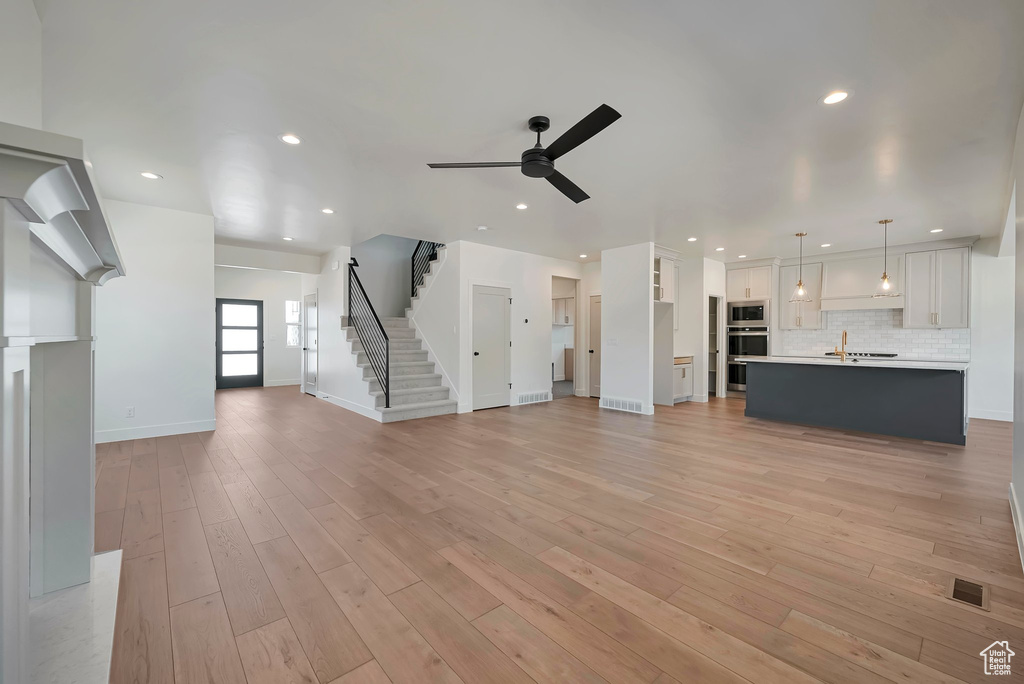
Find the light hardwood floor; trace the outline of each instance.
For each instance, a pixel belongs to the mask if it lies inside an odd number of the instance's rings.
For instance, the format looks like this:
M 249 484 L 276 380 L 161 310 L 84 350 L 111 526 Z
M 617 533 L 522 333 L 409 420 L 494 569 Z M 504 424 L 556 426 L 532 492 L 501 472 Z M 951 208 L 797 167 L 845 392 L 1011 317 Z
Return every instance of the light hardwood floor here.
M 124 549 L 111 682 L 189 683 L 570 682 L 901 682 L 984 681 L 980 651 L 996 639 L 1024 649 L 1024 582 L 1007 499 L 1011 445 L 1009 424 L 974 420 L 966 448 L 746 419 L 740 399 L 660 408 L 653 418 L 597 409 L 596 400 L 579 399 L 382 425 L 285 387 L 218 392 L 217 431 L 97 446 L 96 550 Z M 991 612 L 948 601 L 942 594 L 951 575 L 991 584 Z

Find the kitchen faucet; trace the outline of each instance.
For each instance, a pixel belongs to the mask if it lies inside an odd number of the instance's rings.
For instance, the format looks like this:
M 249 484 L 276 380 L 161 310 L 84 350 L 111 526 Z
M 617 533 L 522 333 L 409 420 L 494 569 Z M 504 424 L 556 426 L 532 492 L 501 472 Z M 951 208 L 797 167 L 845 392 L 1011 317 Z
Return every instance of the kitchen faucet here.
M 841 358 L 841 362 L 845 364 L 847 353 L 845 350 L 845 346 L 847 342 L 847 331 L 843 329 L 842 336 L 842 347 L 841 351 L 838 346 L 834 348 L 834 353 Z

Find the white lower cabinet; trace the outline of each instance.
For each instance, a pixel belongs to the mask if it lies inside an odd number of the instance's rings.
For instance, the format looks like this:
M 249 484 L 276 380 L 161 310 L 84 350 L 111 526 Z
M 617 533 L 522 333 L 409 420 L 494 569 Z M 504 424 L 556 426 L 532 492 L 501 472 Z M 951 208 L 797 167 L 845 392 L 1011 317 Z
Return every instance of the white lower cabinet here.
M 679 364 L 673 366 L 673 396 L 675 401 L 693 396 L 693 368 L 692 363 L 688 364 Z

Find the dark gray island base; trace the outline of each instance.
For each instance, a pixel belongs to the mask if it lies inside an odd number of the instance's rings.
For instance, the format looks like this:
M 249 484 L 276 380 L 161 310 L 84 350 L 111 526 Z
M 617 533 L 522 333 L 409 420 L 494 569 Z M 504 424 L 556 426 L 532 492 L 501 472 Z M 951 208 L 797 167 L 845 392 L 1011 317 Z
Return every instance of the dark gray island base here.
M 966 408 L 966 368 L 957 369 L 856 363 L 785 361 L 777 356 L 759 362 L 748 362 L 746 372 L 746 415 L 752 417 L 964 445 L 967 431 Z

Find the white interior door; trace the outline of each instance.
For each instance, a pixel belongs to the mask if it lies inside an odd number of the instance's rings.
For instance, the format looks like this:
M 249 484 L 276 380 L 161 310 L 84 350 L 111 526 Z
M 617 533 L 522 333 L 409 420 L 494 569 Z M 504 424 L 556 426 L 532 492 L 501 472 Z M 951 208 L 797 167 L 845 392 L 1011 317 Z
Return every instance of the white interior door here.
M 600 397 L 601 353 L 601 296 L 590 296 L 590 301 L 589 355 L 589 397 Z
M 511 366 L 510 305 L 511 290 L 507 289 L 476 285 L 473 289 L 472 360 L 473 364 L 473 410 L 483 409 L 510 405 Z
M 303 386 L 306 393 L 316 396 L 317 392 L 318 368 L 318 315 L 317 294 L 311 294 L 304 297 L 303 316 Z

